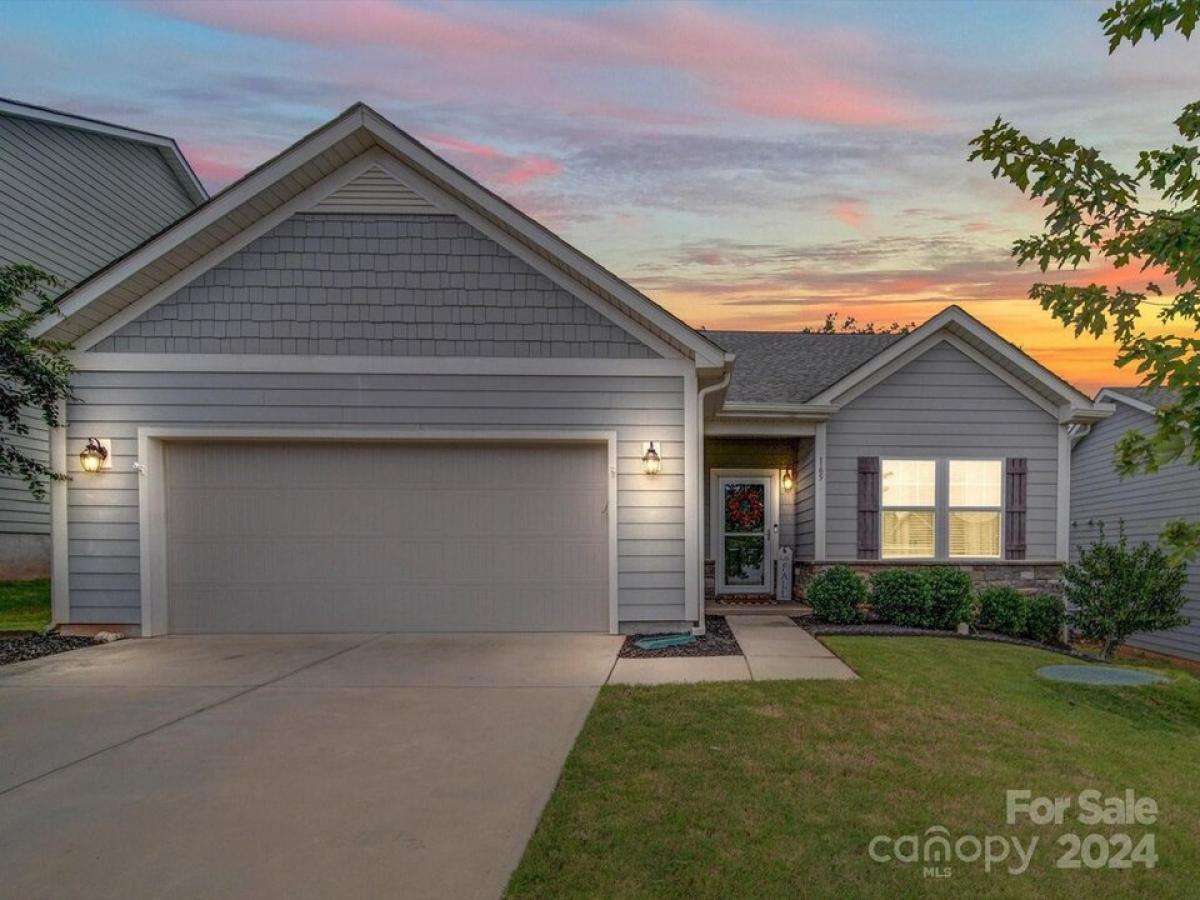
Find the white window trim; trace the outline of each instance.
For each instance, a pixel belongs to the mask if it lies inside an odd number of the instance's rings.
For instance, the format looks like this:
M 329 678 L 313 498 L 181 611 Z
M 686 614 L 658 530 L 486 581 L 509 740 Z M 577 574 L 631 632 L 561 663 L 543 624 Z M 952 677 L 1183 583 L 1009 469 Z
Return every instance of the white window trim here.
M 912 562 L 959 564 L 1003 562 L 1006 534 L 1006 502 L 1005 477 L 1006 457 L 989 454 L 955 454 L 951 456 L 909 455 L 880 455 L 879 562 Z M 999 507 L 951 507 L 949 503 L 949 465 L 951 461 L 999 461 L 1001 468 L 1001 502 Z M 882 500 L 882 480 L 885 461 L 935 462 L 935 503 L 933 507 L 908 506 L 885 507 Z M 924 511 L 934 509 L 934 552 L 932 556 L 885 556 L 883 545 L 883 516 L 886 511 Z M 993 556 L 951 556 L 949 548 L 949 516 L 951 509 L 958 511 L 976 511 L 999 512 L 1000 518 L 999 553 Z

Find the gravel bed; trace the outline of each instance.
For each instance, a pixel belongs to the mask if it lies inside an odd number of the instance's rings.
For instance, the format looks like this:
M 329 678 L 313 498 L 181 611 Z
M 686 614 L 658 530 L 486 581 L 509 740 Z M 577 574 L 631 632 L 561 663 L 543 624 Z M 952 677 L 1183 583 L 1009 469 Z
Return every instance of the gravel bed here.
M 0 638 L 0 665 L 4 665 L 24 661 L 94 645 L 91 637 L 79 636 L 67 636 L 55 634 L 36 634 L 23 636 Z
M 723 616 L 706 616 L 706 634 L 689 644 L 654 650 L 643 650 L 634 645 L 635 640 L 653 635 L 633 635 L 627 636 L 618 656 L 632 658 L 691 657 L 704 656 L 733 656 L 742 655 L 741 648 Z
M 1044 644 L 1030 639 L 1018 638 L 986 631 L 977 631 L 965 636 L 949 631 L 908 627 L 879 623 L 870 623 L 854 625 L 840 625 L 821 622 L 814 617 L 792 617 L 795 623 L 815 636 L 841 635 L 854 636 L 914 636 L 952 638 L 967 640 L 976 640 L 1024 646 L 1056 653 L 1085 661 L 1099 663 L 1105 662 L 1097 657 L 1058 645 Z

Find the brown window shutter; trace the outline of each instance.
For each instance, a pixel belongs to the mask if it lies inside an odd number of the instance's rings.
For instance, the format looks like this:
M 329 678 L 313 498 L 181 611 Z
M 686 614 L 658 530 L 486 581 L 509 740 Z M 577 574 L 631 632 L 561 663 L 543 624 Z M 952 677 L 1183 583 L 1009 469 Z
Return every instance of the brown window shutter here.
M 857 471 L 857 559 L 878 559 L 880 555 L 880 509 L 881 505 L 880 462 L 879 457 L 859 457 Z
M 1005 514 L 1006 518 L 1005 537 L 1005 558 L 1011 560 L 1022 560 L 1026 555 L 1027 482 L 1027 460 L 1023 458 L 1007 458 L 1006 463 Z

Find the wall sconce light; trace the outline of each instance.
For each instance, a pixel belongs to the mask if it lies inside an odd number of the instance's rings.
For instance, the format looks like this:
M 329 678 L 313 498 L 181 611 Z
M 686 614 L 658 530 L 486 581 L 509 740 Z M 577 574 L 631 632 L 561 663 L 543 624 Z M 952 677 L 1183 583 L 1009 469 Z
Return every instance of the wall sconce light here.
M 643 452 L 642 461 L 645 474 L 650 475 L 657 475 L 661 470 L 661 443 L 654 441 L 643 443 Z
M 106 439 L 98 439 L 93 437 L 89 439 L 84 449 L 80 454 L 81 467 L 85 472 L 94 473 L 107 468 L 111 468 L 111 442 Z
M 786 492 L 790 492 L 795 488 L 794 475 L 791 468 L 786 468 L 782 470 L 781 479 L 781 483 L 782 489 Z

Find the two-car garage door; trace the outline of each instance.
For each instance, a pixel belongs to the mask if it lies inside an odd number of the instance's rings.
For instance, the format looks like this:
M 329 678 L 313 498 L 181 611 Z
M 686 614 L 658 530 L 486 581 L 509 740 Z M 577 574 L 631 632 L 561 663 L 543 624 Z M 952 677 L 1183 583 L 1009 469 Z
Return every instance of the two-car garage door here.
M 251 442 L 168 442 L 165 447 L 166 555 L 169 629 L 176 633 L 239 632 L 605 630 L 609 628 L 608 561 L 608 472 L 606 447 L 594 444 Z

